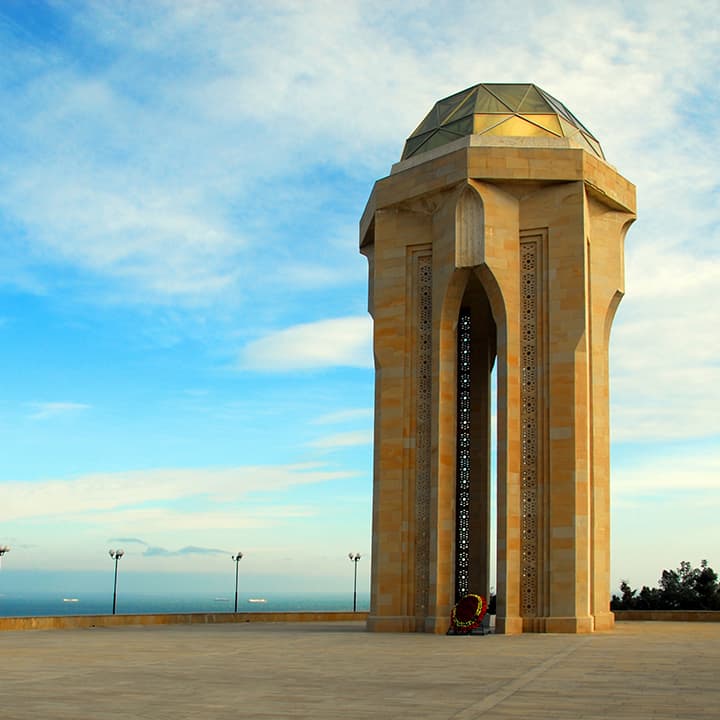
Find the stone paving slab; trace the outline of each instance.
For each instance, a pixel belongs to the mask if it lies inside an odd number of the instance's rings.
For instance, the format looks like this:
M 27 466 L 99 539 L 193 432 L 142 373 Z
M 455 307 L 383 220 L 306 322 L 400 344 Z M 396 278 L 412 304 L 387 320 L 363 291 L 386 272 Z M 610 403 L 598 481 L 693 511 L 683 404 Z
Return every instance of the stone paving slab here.
M 21 632 L 11 631 L 0 634 L 0 719 L 5 720 L 226 719 L 341 718 L 468 720 L 479 718 L 656 720 L 677 719 L 720 718 L 720 625 L 691 623 L 620 623 L 613 632 L 590 635 L 544 635 L 451 637 L 419 634 L 378 634 L 365 632 L 363 623 L 276 623 L 266 624 L 164 626 Z

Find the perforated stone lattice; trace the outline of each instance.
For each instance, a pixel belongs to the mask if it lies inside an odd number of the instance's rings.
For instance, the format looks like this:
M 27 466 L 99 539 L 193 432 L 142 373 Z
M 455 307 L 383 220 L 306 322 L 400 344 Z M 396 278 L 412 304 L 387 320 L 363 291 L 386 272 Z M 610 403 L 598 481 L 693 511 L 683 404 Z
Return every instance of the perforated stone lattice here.
M 469 593 L 470 547 L 470 516 L 471 462 L 470 456 L 471 440 L 471 316 L 469 308 L 462 308 L 459 317 L 457 335 L 458 354 L 457 465 L 456 496 L 456 539 L 455 582 L 456 602 Z
M 521 524 L 521 611 L 524 616 L 534 616 L 537 611 L 537 494 L 537 447 L 538 439 L 537 416 L 537 281 L 537 263 L 538 245 L 536 240 L 521 242 L 521 389 Z
M 415 537 L 416 549 L 415 564 L 416 614 L 425 614 L 428 602 L 429 574 L 430 489 L 431 443 L 430 439 L 431 423 L 432 353 L 432 256 L 423 255 L 416 258 L 416 281 L 417 335 L 415 352 L 416 410 L 416 461 L 415 502 L 416 530 Z

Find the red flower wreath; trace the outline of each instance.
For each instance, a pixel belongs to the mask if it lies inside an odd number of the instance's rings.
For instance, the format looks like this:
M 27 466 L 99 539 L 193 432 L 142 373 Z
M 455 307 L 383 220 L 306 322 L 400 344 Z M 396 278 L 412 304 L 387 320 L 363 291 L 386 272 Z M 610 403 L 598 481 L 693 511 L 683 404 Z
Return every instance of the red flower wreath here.
M 487 611 L 487 602 L 483 596 L 472 594 L 468 594 L 461 599 L 454 607 L 451 612 L 451 623 L 450 630 L 457 634 L 467 634 L 471 633 L 473 629 L 479 626 Z

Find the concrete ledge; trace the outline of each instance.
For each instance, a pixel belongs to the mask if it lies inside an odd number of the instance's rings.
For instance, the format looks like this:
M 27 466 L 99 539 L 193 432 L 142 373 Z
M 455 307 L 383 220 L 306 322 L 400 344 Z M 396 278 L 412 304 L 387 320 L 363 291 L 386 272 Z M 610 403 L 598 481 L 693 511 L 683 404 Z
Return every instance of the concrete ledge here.
M 333 622 L 366 621 L 368 612 L 253 612 L 251 613 L 201 613 L 149 614 L 85 615 L 24 617 L 0 617 L 0 631 L 35 630 L 52 630 L 143 625 L 147 626 L 189 624 L 301 622 Z
M 632 611 L 624 610 L 614 611 L 616 621 L 659 621 L 682 622 L 720 622 L 720 611 L 674 611 L 670 610 L 662 611 L 648 611 L 638 610 Z

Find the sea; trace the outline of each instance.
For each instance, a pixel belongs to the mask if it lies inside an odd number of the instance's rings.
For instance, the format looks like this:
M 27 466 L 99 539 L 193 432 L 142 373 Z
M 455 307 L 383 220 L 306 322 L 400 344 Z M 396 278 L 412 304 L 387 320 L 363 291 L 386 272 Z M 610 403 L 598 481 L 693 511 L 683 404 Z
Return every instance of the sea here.
M 68 596 L 58 593 L 44 593 L 32 592 L 18 593 L 6 592 L 0 594 L 0 617 L 25 617 L 110 614 L 112 610 L 113 593 L 84 592 Z M 124 593 L 117 592 L 116 613 L 121 614 L 203 613 L 234 612 L 234 594 L 218 595 L 207 593 L 149 594 L 128 592 Z M 353 611 L 353 593 L 289 593 L 273 592 L 250 596 L 246 594 L 238 595 L 238 612 L 344 611 Z M 369 595 L 358 593 L 356 611 L 367 611 L 369 607 Z

